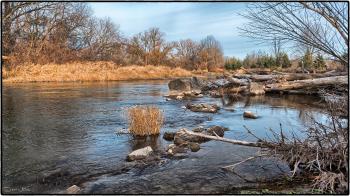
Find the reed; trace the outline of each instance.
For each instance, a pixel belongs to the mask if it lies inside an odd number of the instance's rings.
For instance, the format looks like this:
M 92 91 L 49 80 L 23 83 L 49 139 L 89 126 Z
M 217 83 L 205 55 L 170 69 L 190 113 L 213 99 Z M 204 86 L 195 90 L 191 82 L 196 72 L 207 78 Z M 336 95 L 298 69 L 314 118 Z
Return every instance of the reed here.
M 161 110 L 157 107 L 155 106 L 135 106 L 128 109 L 128 110 L 129 132 L 134 136 L 141 136 L 158 135 L 160 132 L 161 127 L 163 123 L 163 114 Z
M 154 66 L 150 65 L 142 66 L 135 65 L 125 66 L 121 66 L 111 62 L 70 62 L 72 63 L 58 64 L 47 64 L 43 65 L 37 64 L 26 64 L 10 69 L 3 67 L 3 82 L 56 82 L 79 81 L 115 81 L 124 80 L 147 79 L 167 79 L 181 77 L 188 77 L 194 75 L 192 72 L 179 68 L 173 68 L 166 66 Z

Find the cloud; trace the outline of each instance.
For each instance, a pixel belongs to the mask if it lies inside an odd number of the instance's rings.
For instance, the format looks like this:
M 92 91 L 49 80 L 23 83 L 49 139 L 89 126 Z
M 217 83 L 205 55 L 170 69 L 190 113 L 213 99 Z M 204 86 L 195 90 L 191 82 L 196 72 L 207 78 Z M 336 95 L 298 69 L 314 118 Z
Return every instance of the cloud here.
M 116 23 L 120 25 L 120 28 L 124 35 L 129 37 L 152 27 L 159 27 L 166 35 L 167 40 L 172 41 L 190 38 L 198 41 L 208 35 L 212 35 L 220 41 L 223 47 L 225 55 L 232 55 L 244 57 L 247 51 L 251 51 L 256 50 L 256 45 L 249 43 L 250 40 L 239 35 L 238 27 L 247 21 L 238 14 L 245 9 L 245 3 L 183 3 L 176 2 L 166 3 L 154 2 L 150 3 L 120 2 L 114 2 L 112 3 L 90 3 L 96 17 L 110 17 Z

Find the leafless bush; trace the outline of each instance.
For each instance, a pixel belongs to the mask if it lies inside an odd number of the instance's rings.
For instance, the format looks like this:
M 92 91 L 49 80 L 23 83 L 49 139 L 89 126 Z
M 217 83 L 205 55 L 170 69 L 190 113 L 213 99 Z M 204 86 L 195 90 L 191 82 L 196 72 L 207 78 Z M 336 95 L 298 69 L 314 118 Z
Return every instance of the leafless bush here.
M 293 176 L 302 173 L 310 176 L 314 176 L 314 187 L 319 189 L 324 192 L 341 193 L 348 191 L 348 117 L 348 113 L 346 109 L 348 108 L 348 101 L 346 96 L 326 100 L 327 122 L 322 122 L 316 118 L 311 117 L 311 123 L 306 135 L 306 139 L 301 139 L 296 136 L 286 137 L 281 127 L 280 133 L 273 132 L 274 137 L 272 140 L 268 140 L 259 138 L 262 143 L 268 144 L 270 150 L 268 152 L 271 154 L 278 155 L 289 163 L 293 168 Z

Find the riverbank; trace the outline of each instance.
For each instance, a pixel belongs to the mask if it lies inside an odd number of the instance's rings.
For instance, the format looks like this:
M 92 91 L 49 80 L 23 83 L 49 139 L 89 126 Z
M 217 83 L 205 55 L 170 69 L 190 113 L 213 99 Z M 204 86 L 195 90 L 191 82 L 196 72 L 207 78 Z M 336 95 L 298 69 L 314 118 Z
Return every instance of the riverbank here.
M 73 63 L 57 64 L 47 64 L 43 65 L 33 64 L 27 64 L 8 70 L 3 67 L 2 72 L 3 82 L 9 83 L 28 82 L 63 82 L 86 81 L 113 81 L 132 80 L 155 79 L 169 79 L 183 77 L 188 77 L 198 75 L 199 73 L 190 71 L 180 68 L 173 68 L 165 66 L 151 66 L 153 65 L 139 66 L 135 65 L 129 66 L 120 66 L 112 62 L 71 62 Z

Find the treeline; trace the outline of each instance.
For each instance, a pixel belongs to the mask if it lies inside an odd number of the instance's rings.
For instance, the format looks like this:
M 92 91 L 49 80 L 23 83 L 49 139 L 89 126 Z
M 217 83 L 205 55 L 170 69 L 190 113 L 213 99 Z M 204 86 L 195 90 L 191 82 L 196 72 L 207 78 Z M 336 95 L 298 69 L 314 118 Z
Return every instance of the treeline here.
M 224 61 L 222 48 L 219 42 L 213 36 L 209 36 L 197 42 L 190 39 L 173 42 L 166 42 L 164 34 L 157 28 L 152 28 L 131 37 L 123 36 L 119 29 L 118 25 L 112 22 L 110 18 L 98 18 L 94 17 L 91 9 L 87 3 L 69 2 L 2 2 L 2 48 L 3 54 L 8 60 L 6 61 L 8 66 L 16 66 L 26 63 L 44 64 L 49 63 L 65 63 L 71 61 L 112 61 L 119 65 L 165 65 L 175 67 L 182 67 L 190 70 L 195 69 L 206 69 L 210 71 L 215 69 L 224 65 Z
M 288 56 L 288 54 L 284 52 L 279 52 L 273 56 L 265 53 L 259 52 L 256 53 L 254 52 L 249 54 L 242 60 L 238 58 L 234 57 L 226 57 L 224 65 L 226 69 L 231 70 L 238 69 L 242 67 L 247 68 L 286 68 L 291 67 L 292 63 Z M 314 70 L 315 69 L 319 70 L 326 69 L 326 63 L 323 56 L 319 52 L 314 56 L 308 48 L 305 53 L 298 61 L 298 66 L 304 69 Z

